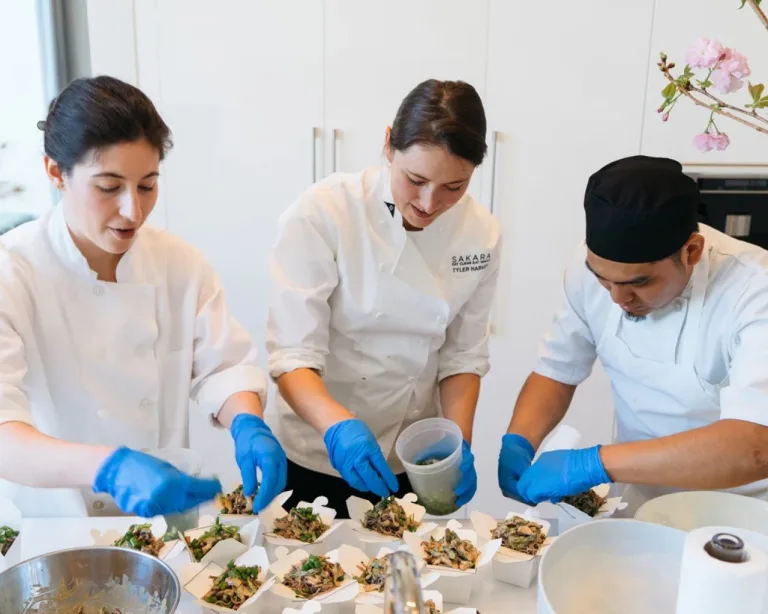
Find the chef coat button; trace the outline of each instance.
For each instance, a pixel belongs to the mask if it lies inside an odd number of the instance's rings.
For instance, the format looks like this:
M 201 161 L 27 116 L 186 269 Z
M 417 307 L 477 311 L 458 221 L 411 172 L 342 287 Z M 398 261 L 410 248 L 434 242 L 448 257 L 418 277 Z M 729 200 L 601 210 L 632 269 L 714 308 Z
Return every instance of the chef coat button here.
M 376 319 L 380 319 L 383 318 L 384 315 L 383 312 L 376 312 L 375 317 Z
M 152 403 L 149 399 L 145 398 L 141 400 L 140 405 L 142 409 L 147 409 L 151 407 Z
M 734 342 L 736 345 L 740 345 L 741 340 L 740 335 L 737 334 L 734 338 Z
M 382 263 L 382 264 L 379 265 L 379 269 L 382 273 L 383 272 L 386 270 L 386 265 Z
M 100 500 L 95 500 L 92 506 L 94 510 L 99 511 L 103 510 L 105 506 L 104 502 Z
M 414 417 L 418 417 L 421 413 L 421 411 L 417 409 L 418 410 L 414 410 L 412 413 Z
M 105 289 L 101 286 L 96 286 L 93 288 L 93 292 L 95 296 L 100 296 L 104 295 Z
M 683 308 L 683 304 L 684 304 L 682 299 L 678 299 L 675 303 L 675 308 L 678 312 L 679 311 Z
M 441 316 L 438 316 L 436 319 L 437 323 L 442 324 L 446 323 L 445 322 L 445 317 Z

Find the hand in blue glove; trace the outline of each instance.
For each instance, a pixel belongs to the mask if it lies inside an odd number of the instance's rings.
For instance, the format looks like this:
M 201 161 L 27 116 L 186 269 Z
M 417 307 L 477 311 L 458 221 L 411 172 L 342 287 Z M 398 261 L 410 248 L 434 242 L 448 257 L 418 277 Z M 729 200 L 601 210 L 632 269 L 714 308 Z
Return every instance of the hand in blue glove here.
M 355 489 L 363 492 L 370 491 L 381 497 L 385 497 L 398 491 L 398 481 L 386 461 L 375 437 L 366 424 L 359 419 L 348 419 L 337 423 L 328 428 L 324 436 L 324 440 L 332 465 L 341 475 L 346 482 Z
M 597 485 L 611 482 L 600 457 L 600 445 L 584 449 L 559 450 L 543 453 L 533 465 L 524 472 L 518 483 L 518 491 L 524 499 L 534 505 L 544 501 L 558 502 L 567 496 L 580 494 Z
M 235 446 L 235 455 L 243 482 L 243 491 L 246 496 L 252 496 L 257 489 L 257 468 L 261 469 L 261 483 L 253 503 L 253 511 L 258 512 L 265 508 L 285 488 L 287 477 L 287 458 L 280 444 L 270 429 L 260 417 L 252 414 L 238 414 L 232 422 L 230 430 Z
M 108 493 L 123 512 L 145 518 L 183 512 L 212 500 L 222 491 L 219 480 L 196 478 L 183 473 L 168 463 L 147 454 L 124 447 L 120 447 L 107 458 L 98 471 L 93 486 L 94 493 Z
M 475 494 L 477 489 L 477 475 L 474 464 L 474 456 L 469 445 L 466 441 L 462 441 L 462 459 L 460 464 L 461 478 L 455 490 L 457 498 L 456 502 L 457 506 L 462 507 L 471 501 Z
M 462 440 L 462 456 L 459 468 L 460 470 L 460 479 L 455 489 L 456 499 L 456 505 L 459 507 L 466 505 L 475 495 L 477 488 L 477 476 L 474 464 L 474 456 L 468 443 Z M 451 440 L 446 439 L 422 451 L 414 458 L 414 462 L 417 463 L 432 459 L 436 459 L 441 460 L 448 457 L 455 449 Z
M 521 476 L 530 466 L 534 456 L 535 450 L 528 440 L 518 434 L 506 434 L 502 439 L 502 445 L 499 457 L 498 470 L 498 480 L 499 486 L 504 496 L 513 499 L 524 501 L 518 490 L 518 482 Z

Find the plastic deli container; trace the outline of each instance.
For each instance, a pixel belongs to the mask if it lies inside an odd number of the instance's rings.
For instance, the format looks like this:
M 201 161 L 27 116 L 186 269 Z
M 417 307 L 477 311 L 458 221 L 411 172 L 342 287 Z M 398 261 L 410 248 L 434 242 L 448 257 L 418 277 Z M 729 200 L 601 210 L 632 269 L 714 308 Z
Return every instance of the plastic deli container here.
M 460 428 L 452 421 L 442 418 L 428 418 L 415 423 L 404 430 L 398 438 L 395 446 L 396 452 L 406 471 L 414 491 L 418 496 L 418 503 L 426 508 L 428 514 L 438 516 L 451 514 L 458 509 L 454 492 L 460 478 L 459 466 L 461 461 L 463 436 Z
M 161 448 L 159 449 L 143 449 L 144 452 L 169 463 L 182 472 L 194 477 L 199 477 L 202 469 L 202 456 L 196 451 L 186 448 Z M 176 535 L 176 531 L 183 532 L 197 528 L 199 523 L 199 515 L 198 508 L 192 508 L 186 512 L 164 515 L 168 530 L 166 534 L 167 539 L 173 539 Z

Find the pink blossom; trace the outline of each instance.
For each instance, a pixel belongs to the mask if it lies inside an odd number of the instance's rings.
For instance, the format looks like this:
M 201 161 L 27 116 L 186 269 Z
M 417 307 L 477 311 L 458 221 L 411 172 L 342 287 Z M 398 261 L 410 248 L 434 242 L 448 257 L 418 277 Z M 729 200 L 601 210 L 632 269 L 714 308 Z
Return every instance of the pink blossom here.
M 711 136 L 711 142 L 714 149 L 720 151 L 725 150 L 729 146 L 730 142 L 728 135 L 724 133 L 719 133 L 721 134 Z
M 719 42 L 704 38 L 700 38 L 693 43 L 689 49 L 686 58 L 687 62 L 691 67 L 708 69 L 715 66 L 725 50 Z
M 665 112 L 662 116 L 662 121 L 664 122 L 668 121 L 669 117 L 669 112 Z
M 694 138 L 694 144 L 697 149 L 702 152 L 707 152 L 713 149 L 713 145 L 710 134 L 705 132 L 706 133 L 697 134 Z
M 714 86 L 720 93 L 725 94 L 737 91 L 743 86 L 743 79 L 751 74 L 751 71 L 746 57 L 738 52 L 729 48 L 724 50 L 724 57 L 717 65 L 711 76 L 711 80 Z
M 703 152 L 707 152 L 713 150 L 721 151 L 726 149 L 730 143 L 729 137 L 724 133 L 717 134 L 710 132 L 703 132 L 705 133 L 697 134 L 694 138 L 694 144 L 696 148 Z

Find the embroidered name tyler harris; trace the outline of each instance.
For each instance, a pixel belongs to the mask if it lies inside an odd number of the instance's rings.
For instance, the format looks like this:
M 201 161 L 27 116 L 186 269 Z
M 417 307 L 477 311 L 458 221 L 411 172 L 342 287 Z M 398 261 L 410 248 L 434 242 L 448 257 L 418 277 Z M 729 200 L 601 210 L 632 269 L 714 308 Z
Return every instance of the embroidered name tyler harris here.
M 488 253 L 474 254 L 470 254 L 459 256 L 453 256 L 451 264 L 454 273 L 459 273 L 477 271 L 481 271 L 487 268 L 491 260 L 491 255 L 489 251 Z

